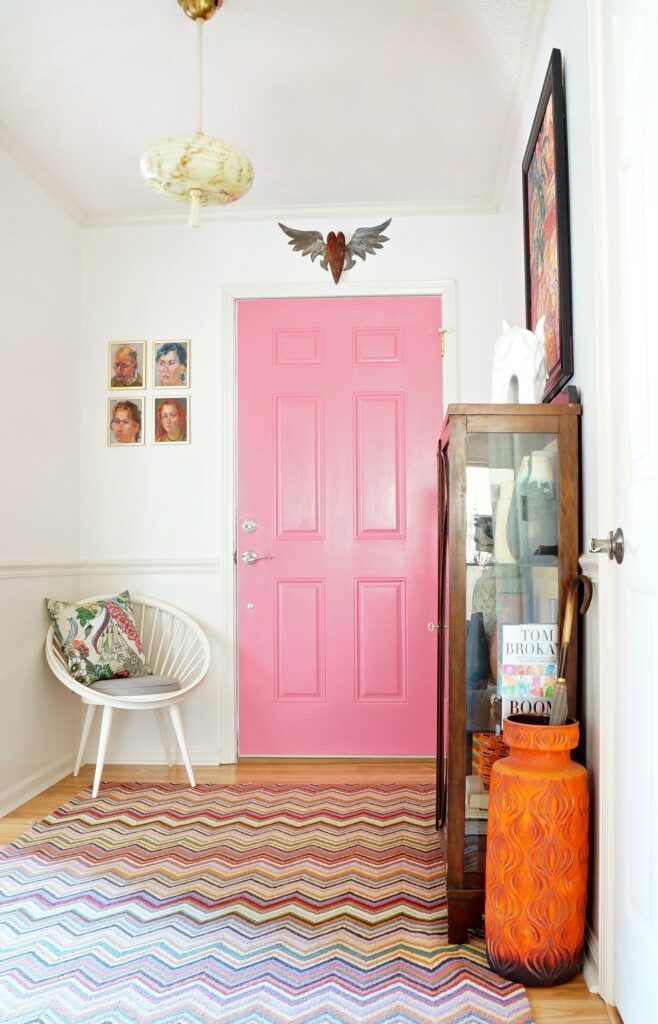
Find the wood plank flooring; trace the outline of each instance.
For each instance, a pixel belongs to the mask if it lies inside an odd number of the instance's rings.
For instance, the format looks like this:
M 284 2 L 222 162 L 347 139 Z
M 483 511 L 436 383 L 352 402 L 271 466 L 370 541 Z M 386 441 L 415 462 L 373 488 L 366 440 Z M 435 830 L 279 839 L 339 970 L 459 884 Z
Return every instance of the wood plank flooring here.
M 434 766 L 432 761 L 381 761 L 275 759 L 243 759 L 236 765 L 209 767 L 195 767 L 196 781 L 221 783 L 254 781 L 277 782 L 375 782 L 380 781 L 403 782 L 431 782 L 434 778 Z M 579 976 L 567 984 L 549 989 L 529 989 L 528 993 L 536 1024 L 619 1024 L 623 1024 L 617 1012 L 587 990 L 583 977 Z M 77 778 L 69 776 L 20 807 L 0 821 L 0 843 L 5 844 L 22 834 L 33 822 L 41 819 L 92 783 L 93 767 L 88 765 L 83 768 Z M 155 766 L 105 765 L 104 782 L 147 781 L 187 782 L 184 769 Z

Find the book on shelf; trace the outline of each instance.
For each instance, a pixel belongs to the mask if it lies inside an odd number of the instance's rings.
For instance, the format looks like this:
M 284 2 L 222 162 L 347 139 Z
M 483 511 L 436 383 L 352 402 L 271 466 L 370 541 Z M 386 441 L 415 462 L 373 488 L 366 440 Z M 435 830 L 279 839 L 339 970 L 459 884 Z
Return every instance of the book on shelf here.
M 465 780 L 465 815 L 467 819 L 487 819 L 489 796 L 480 777 L 476 775 L 468 775 Z
M 552 696 L 557 677 L 558 643 L 558 625 L 554 623 L 524 623 L 520 624 L 503 624 L 498 662 L 498 692 L 501 699 L 502 719 L 511 714 L 550 714 Z

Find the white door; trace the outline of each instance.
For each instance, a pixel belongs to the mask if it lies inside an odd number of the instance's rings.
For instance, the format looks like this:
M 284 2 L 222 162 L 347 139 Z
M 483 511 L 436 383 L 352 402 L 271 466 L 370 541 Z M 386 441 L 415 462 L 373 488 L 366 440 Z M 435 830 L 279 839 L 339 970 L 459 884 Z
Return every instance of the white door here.
M 614 861 L 614 925 L 602 941 L 612 943 L 612 991 L 602 993 L 614 1000 L 626 1024 L 643 1024 L 658 1017 L 658 556 L 655 539 L 658 504 L 658 366 L 654 299 L 658 277 L 658 64 L 658 5 L 655 0 L 598 0 L 594 5 L 598 20 L 603 108 L 599 122 L 603 140 L 605 203 L 602 213 L 607 254 L 608 358 L 599 417 L 607 419 L 613 459 L 599 471 L 611 476 L 603 533 L 621 526 L 625 535 L 625 555 L 622 565 L 608 564 L 602 574 L 602 595 L 607 586 L 612 593 L 610 668 L 611 700 L 614 771 L 614 813 L 610 838 Z

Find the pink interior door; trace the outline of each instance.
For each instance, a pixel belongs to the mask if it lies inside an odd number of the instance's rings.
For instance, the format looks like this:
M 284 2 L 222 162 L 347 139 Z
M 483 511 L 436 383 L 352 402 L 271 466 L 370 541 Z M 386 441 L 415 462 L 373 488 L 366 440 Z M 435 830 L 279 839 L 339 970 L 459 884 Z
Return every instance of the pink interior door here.
M 238 579 L 239 753 L 245 755 L 433 756 L 436 752 L 436 640 L 426 625 L 435 618 L 437 599 L 437 508 L 435 451 L 442 419 L 439 297 L 240 301 L 238 309 Z

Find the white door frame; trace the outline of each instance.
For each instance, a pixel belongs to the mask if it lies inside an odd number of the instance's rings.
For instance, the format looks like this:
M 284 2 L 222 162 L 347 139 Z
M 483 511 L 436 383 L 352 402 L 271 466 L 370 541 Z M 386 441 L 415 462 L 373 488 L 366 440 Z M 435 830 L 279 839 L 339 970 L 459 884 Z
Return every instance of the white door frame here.
M 598 511 L 597 537 L 603 537 L 618 525 L 612 518 L 614 511 L 615 468 L 608 454 L 615 450 L 613 418 L 602 412 L 615 406 L 614 373 L 617 359 L 610 324 L 610 289 L 620 285 L 611 279 L 608 260 L 609 242 L 609 213 L 606 171 L 608 118 L 605 102 L 607 77 L 610 73 L 605 56 L 603 34 L 603 7 L 608 0 L 587 0 L 592 128 L 593 221 L 594 225 L 594 333 L 596 340 L 597 451 L 598 483 L 597 503 Z M 591 973 L 584 971 L 588 985 L 599 993 L 605 1002 L 614 1005 L 614 911 L 616 876 L 614 831 L 615 823 L 614 797 L 615 793 L 616 750 L 614 720 L 614 674 L 616 639 L 612 581 L 610 577 L 617 565 L 603 556 L 598 556 L 598 628 L 599 748 L 599 790 L 596 796 L 598 885 L 599 920 L 596 941 L 597 962 L 590 965 Z
M 223 473 L 220 532 L 220 646 L 222 653 L 220 676 L 220 763 L 235 763 L 237 759 L 237 571 L 233 554 L 236 542 L 237 407 L 236 402 L 237 302 L 242 299 L 374 297 L 390 297 L 403 295 L 440 297 L 442 305 L 442 326 L 448 331 L 443 364 L 443 396 L 445 405 L 458 400 L 456 297 L 455 281 L 444 281 L 348 283 L 341 282 L 338 288 L 333 283 L 303 284 L 274 283 L 225 285 L 221 294 L 221 322 L 222 326 L 220 370 L 221 380 L 218 389 L 218 400 L 222 403 L 219 452 Z

